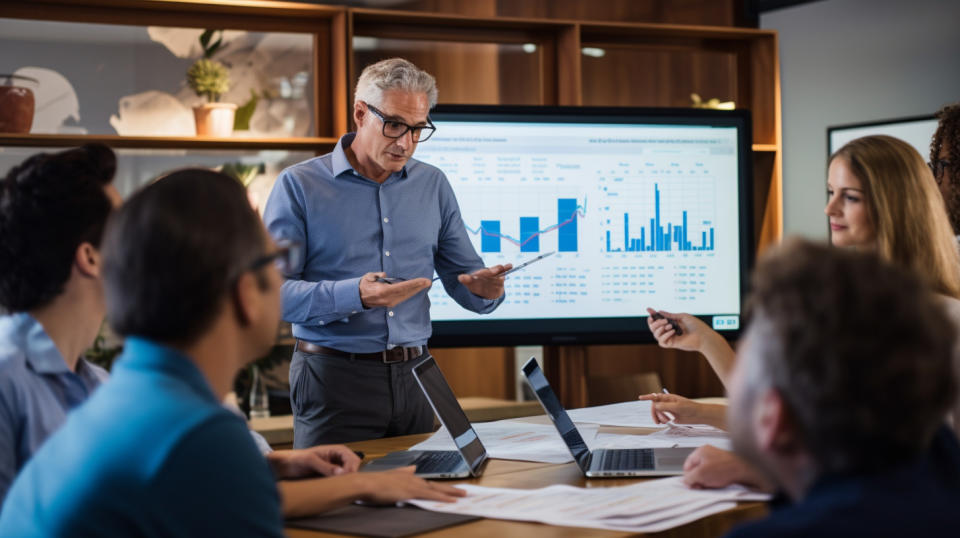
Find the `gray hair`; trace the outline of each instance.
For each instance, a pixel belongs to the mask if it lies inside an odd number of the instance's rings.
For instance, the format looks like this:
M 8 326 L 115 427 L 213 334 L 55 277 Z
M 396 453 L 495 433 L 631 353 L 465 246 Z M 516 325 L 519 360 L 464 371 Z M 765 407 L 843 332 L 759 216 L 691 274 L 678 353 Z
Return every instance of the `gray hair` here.
M 382 105 L 384 91 L 391 90 L 399 90 L 414 93 L 426 93 L 431 110 L 436 105 L 438 96 L 435 78 L 409 61 L 402 58 L 390 58 L 367 66 L 360 75 L 354 97 L 355 102 L 362 101 L 377 107 Z

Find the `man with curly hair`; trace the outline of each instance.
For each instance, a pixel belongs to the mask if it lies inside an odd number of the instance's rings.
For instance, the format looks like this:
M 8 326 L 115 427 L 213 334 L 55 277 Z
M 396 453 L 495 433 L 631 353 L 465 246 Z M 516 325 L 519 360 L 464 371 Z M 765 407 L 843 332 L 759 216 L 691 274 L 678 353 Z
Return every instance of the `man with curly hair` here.
M 936 114 L 939 124 L 931 142 L 930 165 L 943 197 L 954 233 L 960 236 L 960 169 L 956 164 L 960 158 L 960 102 L 942 107 Z

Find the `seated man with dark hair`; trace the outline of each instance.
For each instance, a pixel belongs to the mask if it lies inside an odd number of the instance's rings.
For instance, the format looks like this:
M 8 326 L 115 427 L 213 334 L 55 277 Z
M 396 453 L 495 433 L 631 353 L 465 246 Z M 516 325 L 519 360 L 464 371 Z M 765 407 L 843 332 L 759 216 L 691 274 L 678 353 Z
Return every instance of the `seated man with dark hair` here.
M 124 353 L 116 363 L 111 379 L 68 417 L 66 423 L 34 455 L 13 484 L 0 515 L 0 535 L 95 535 L 102 536 L 153 535 L 281 535 L 280 499 L 268 465 L 256 450 L 243 421 L 220 405 L 238 369 L 271 348 L 280 314 L 280 273 L 273 263 L 287 254 L 271 242 L 238 181 L 212 171 L 191 169 L 173 173 L 137 193 L 112 219 L 104 240 L 104 282 L 108 316 L 116 330 L 127 338 Z M 410 498 L 416 482 L 434 493 L 426 497 L 449 499 L 459 490 L 425 482 L 405 471 L 363 475 L 354 473 L 302 483 L 329 507 L 361 498 L 377 502 Z
M 17 474 L 43 442 L 62 425 L 69 410 L 86 400 L 108 375 L 103 369 L 83 359 L 80 355 L 95 341 L 105 312 L 101 280 L 102 263 L 99 250 L 101 236 L 112 208 L 120 203 L 120 196 L 112 184 L 116 163 L 113 152 L 103 145 L 89 145 L 59 153 L 34 155 L 0 179 L 0 290 L 0 306 L 10 314 L 0 317 L 0 503 Z
M 752 319 L 739 353 L 731 384 L 728 421 L 736 454 L 755 465 L 790 500 L 776 503 L 770 518 L 735 529 L 730 536 L 954 536 L 960 524 L 960 446 L 943 419 L 958 393 L 951 361 L 956 332 L 938 303 L 916 278 L 879 260 L 876 256 L 798 242 L 778 249 L 757 267 L 751 301 Z

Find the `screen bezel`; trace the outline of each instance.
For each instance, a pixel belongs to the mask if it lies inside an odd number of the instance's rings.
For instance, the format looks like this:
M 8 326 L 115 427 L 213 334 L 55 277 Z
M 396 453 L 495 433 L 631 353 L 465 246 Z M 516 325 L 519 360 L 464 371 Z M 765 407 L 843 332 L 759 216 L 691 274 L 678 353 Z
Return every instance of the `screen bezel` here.
M 720 332 L 728 339 L 737 339 L 743 329 L 743 306 L 755 253 L 753 191 L 752 124 L 749 110 L 728 111 L 678 108 L 514 106 L 509 105 L 439 105 L 430 112 L 434 122 L 453 121 L 476 120 L 492 122 L 518 122 L 595 123 L 652 125 L 691 125 L 737 127 L 738 183 L 740 274 L 740 328 Z M 646 316 L 597 318 L 532 318 L 499 320 L 432 321 L 433 334 L 428 344 L 437 347 L 458 347 L 532 345 L 563 345 L 648 343 L 656 341 L 646 324 Z M 718 312 L 711 315 L 699 316 L 710 325 L 713 316 L 737 314 Z

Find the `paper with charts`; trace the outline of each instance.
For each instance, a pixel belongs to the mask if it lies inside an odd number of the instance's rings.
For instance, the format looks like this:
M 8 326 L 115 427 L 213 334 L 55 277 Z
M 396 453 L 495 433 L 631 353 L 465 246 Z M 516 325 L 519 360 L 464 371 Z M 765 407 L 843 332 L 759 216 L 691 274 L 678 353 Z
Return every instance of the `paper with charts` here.
M 428 510 L 475 515 L 490 518 L 538 522 L 552 525 L 595 528 L 634 532 L 660 532 L 735 507 L 737 501 L 763 501 L 769 499 L 769 495 L 753 492 L 737 485 L 719 490 L 693 490 L 683 485 L 681 476 L 647 481 L 628 486 L 583 488 L 564 485 L 556 485 L 533 490 L 483 487 L 468 484 L 456 486 L 467 491 L 467 496 L 452 503 L 428 501 L 410 501 L 410 503 Z
M 472 425 L 491 458 L 549 463 L 566 463 L 574 461 L 571 454 L 554 427 L 549 425 L 509 421 L 473 423 Z M 447 430 L 442 427 L 428 439 L 410 448 L 410 450 L 457 450 L 455 445 Z M 598 429 L 598 425 L 587 425 L 582 427 L 578 427 L 587 445 L 591 446 Z

